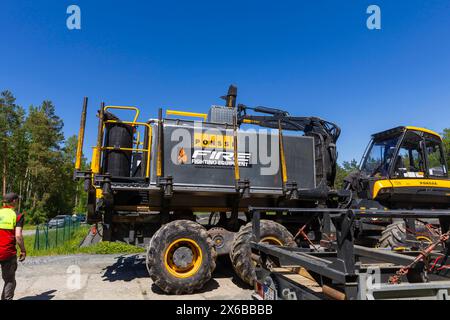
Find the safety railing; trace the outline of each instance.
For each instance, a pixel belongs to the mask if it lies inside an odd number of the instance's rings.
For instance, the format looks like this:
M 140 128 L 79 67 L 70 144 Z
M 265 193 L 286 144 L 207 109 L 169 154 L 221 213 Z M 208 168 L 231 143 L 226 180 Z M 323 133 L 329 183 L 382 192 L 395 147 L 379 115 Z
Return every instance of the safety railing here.
M 152 128 L 149 123 L 139 122 L 137 121 L 140 113 L 139 109 L 135 107 L 121 106 L 103 106 L 100 118 L 100 124 L 101 129 L 99 132 L 99 137 L 97 145 L 94 149 L 92 165 L 92 171 L 95 173 L 99 173 L 101 160 L 103 151 L 111 150 L 130 151 L 134 153 L 141 153 L 146 155 L 146 159 L 145 166 L 146 164 L 145 177 L 149 179 L 150 173 L 151 147 L 152 141 Z M 101 141 L 103 141 L 103 135 L 106 124 L 114 124 L 119 123 L 131 126 L 134 131 L 135 137 L 133 140 L 133 148 L 115 147 L 107 147 L 102 145 Z M 130 111 L 134 111 L 133 121 L 111 120 L 103 120 L 103 113 L 110 109 Z M 147 131 L 147 144 L 145 141 L 141 141 L 141 133 L 135 129 L 144 127 Z
M 73 217 L 69 216 L 62 219 L 56 219 L 52 220 L 48 223 L 36 226 L 35 236 L 34 243 L 34 250 L 44 250 L 57 247 L 62 245 L 73 238 L 76 232 L 79 228 L 81 223 L 78 217 Z

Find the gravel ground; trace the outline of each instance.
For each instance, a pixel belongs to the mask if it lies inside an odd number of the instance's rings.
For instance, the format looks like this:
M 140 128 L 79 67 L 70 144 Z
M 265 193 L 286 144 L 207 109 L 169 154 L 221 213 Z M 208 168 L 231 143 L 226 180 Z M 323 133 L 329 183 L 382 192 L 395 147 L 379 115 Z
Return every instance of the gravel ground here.
M 54 299 L 59 300 L 67 299 L 84 300 L 146 300 L 166 300 L 173 299 L 182 300 L 186 299 L 247 300 L 251 299 L 252 290 L 238 279 L 234 274 L 227 257 L 220 257 L 213 279 L 208 282 L 201 292 L 195 294 L 182 296 L 166 295 L 154 285 L 148 275 L 145 265 L 144 255 L 73 255 L 71 256 L 58 256 L 29 258 L 23 263 L 19 263 L 17 274 L 17 285 L 15 299 L 42 300 Z M 4 285 L 0 279 L 0 286 Z M 79 271 L 79 276 L 74 275 Z

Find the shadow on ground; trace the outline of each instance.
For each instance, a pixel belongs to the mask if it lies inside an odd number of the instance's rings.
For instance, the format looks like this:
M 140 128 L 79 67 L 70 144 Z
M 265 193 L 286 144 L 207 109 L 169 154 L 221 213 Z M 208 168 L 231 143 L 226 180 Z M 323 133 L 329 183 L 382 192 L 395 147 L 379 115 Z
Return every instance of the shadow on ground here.
M 207 282 L 207 283 L 202 289 L 198 290 L 195 291 L 194 294 L 200 294 L 208 292 L 215 290 L 219 288 L 219 284 L 216 280 L 212 279 L 211 280 Z M 168 294 L 163 291 L 157 286 L 154 284 L 152 284 L 151 288 L 152 292 L 159 295 L 163 295 L 170 296 L 170 294 Z
M 102 277 L 103 280 L 112 282 L 119 281 L 131 281 L 137 278 L 147 278 L 150 282 L 150 278 L 145 263 L 145 257 L 141 255 L 137 254 L 130 256 L 119 256 L 114 264 L 103 269 L 105 271 Z M 228 255 L 218 257 L 217 261 L 217 265 L 212 278 L 201 290 L 195 293 L 205 293 L 219 288 L 219 283 L 213 279 L 230 278 L 235 285 L 241 289 L 251 289 L 251 287 L 241 280 L 235 273 Z M 163 291 L 155 285 L 153 283 L 151 290 L 155 293 L 165 295 Z
M 219 256 L 217 260 L 217 266 L 215 271 L 213 275 L 214 278 L 231 278 L 231 279 L 233 283 L 234 284 L 241 289 L 251 289 L 253 288 L 239 278 L 236 274 L 233 268 L 232 264 L 228 255 L 222 255 L 224 256 Z
M 102 277 L 103 280 L 112 282 L 119 281 L 125 281 L 129 282 L 137 278 L 148 278 L 148 272 L 146 268 L 145 262 L 145 258 L 141 255 L 137 254 L 138 255 L 126 256 L 119 256 L 114 264 L 103 269 L 105 271 Z
M 29 296 L 18 299 L 21 300 L 50 300 L 54 298 L 55 297 L 54 293 L 58 291 L 56 290 L 50 290 L 34 296 Z

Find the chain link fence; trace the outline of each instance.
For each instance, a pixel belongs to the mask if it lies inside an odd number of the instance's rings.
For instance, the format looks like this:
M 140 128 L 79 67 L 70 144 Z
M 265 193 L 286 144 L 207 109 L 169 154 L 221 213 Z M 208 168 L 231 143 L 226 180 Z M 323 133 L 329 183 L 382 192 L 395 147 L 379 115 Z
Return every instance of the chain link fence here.
M 43 224 L 36 226 L 34 245 L 34 250 L 43 250 L 52 248 L 60 246 L 74 237 L 75 233 L 80 227 L 80 218 L 78 217 L 67 216 L 67 217 L 56 219 L 52 219 L 49 223 Z

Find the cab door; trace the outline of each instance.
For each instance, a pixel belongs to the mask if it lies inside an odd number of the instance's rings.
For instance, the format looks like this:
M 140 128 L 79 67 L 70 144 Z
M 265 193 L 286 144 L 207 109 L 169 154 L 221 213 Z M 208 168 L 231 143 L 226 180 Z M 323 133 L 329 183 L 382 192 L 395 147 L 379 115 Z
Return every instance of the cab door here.
M 418 132 L 412 131 L 407 131 L 404 135 L 395 156 L 392 161 L 391 166 L 391 171 L 390 173 L 391 179 L 397 179 L 424 178 L 426 167 L 425 154 L 423 148 L 423 141 L 422 137 Z
M 427 170 L 426 174 L 428 178 L 435 179 L 448 179 L 448 170 L 446 162 L 445 155 L 443 148 L 442 141 L 440 138 L 430 134 L 424 133 L 424 140 L 425 148 L 427 163 Z

